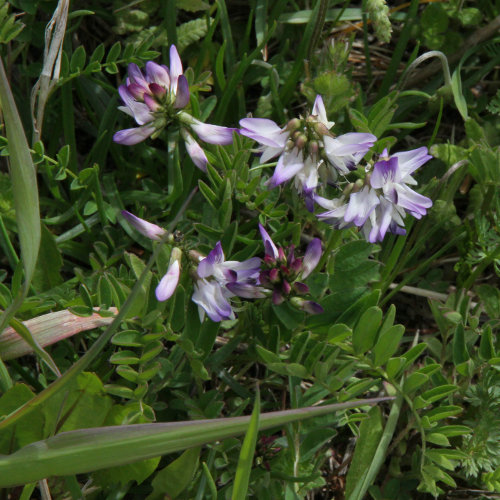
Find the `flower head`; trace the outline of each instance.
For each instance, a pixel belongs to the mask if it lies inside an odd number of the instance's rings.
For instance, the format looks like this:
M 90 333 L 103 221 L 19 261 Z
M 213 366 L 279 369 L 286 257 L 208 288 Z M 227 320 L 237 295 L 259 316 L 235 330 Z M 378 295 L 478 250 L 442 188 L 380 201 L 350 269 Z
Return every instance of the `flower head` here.
M 218 321 L 235 318 L 234 312 L 229 301 L 231 297 L 238 296 L 244 298 L 261 298 L 265 296 L 264 289 L 258 285 L 260 266 L 261 260 L 256 257 L 248 259 L 242 262 L 236 261 L 226 261 L 220 240 L 211 252 L 199 262 L 196 273 L 197 277 L 194 293 L 192 299 L 198 306 L 200 320 L 203 321 L 205 313 L 214 321 Z
M 296 295 L 303 295 L 309 293 L 309 288 L 302 280 L 308 277 L 313 270 L 318 264 L 322 253 L 321 242 L 318 238 L 313 238 L 307 248 L 303 258 L 296 258 L 293 245 L 288 250 L 288 256 L 282 247 L 277 247 L 263 226 L 259 223 L 259 230 L 264 243 L 265 255 L 263 266 L 259 279 L 261 284 L 267 288 L 272 289 L 272 300 L 275 305 L 281 304 L 288 298 L 292 299 Z M 305 311 L 315 313 L 322 312 L 321 306 L 312 301 L 301 299 L 290 302 Z
M 423 147 L 415 150 L 399 153 L 389 156 L 386 149 L 375 164 L 371 173 L 365 179 L 362 189 L 354 189 L 357 185 L 350 185 L 349 193 L 335 200 L 328 200 L 316 195 L 315 200 L 319 205 L 329 210 L 318 215 L 320 219 L 330 222 L 336 228 L 355 226 L 362 228 L 363 233 L 368 241 L 372 243 L 382 241 L 386 233 L 405 234 L 404 223 L 405 215 L 409 213 L 418 219 L 427 213 L 427 209 L 432 206 L 432 200 L 412 190 L 407 184 L 416 184 L 415 179 L 410 175 L 432 157 L 427 153 L 427 148 Z
M 173 44 L 170 48 L 170 67 L 150 61 L 146 62 L 144 74 L 136 64 L 130 64 L 128 68 L 128 75 L 125 84 L 121 85 L 118 90 L 124 105 L 118 108 L 134 118 L 139 127 L 121 130 L 115 133 L 113 139 L 117 143 L 125 145 L 134 145 L 150 137 L 156 138 L 163 129 L 174 122 L 181 128 L 181 133 L 186 143 L 186 149 L 196 166 L 202 170 L 206 170 L 207 158 L 200 146 L 196 142 L 188 130 L 194 131 L 203 141 L 213 144 L 231 144 L 233 129 L 219 126 L 205 124 L 194 118 L 182 109 L 189 105 L 190 97 L 189 83 L 183 73 L 183 66 L 176 48 Z
M 297 190 L 306 197 L 308 208 L 312 211 L 314 195 L 321 176 L 327 181 L 335 180 L 339 173 L 346 174 L 356 166 L 377 139 L 372 134 L 360 133 L 351 133 L 336 137 L 329 131 L 335 122 L 328 121 L 322 97 L 318 94 L 310 115 L 305 118 L 293 118 L 284 128 L 280 128 L 276 123 L 268 119 L 248 118 L 240 120 L 240 133 L 260 143 L 261 164 L 278 157 L 276 168 L 268 183 L 272 188 L 292 179 Z

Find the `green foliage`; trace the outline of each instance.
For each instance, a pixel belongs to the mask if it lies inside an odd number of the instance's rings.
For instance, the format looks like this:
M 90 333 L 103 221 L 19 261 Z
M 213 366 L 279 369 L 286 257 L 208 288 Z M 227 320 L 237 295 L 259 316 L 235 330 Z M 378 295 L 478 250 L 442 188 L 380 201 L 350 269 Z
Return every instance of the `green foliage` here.
M 41 141 L 31 144 L 21 136 L 31 134 L 29 90 L 41 71 L 45 25 L 55 7 L 50 2 L 15 0 L 0 3 L 0 42 L 13 98 L 3 93 L 0 156 L 11 163 L 10 174 L 0 173 L 0 308 L 5 312 L 27 285 L 10 324 L 28 342 L 34 357 L 15 357 L 0 366 L 0 471 L 23 482 L 27 465 L 33 481 L 51 474 L 71 474 L 48 482 L 53 497 L 79 497 L 90 479 L 101 494 L 141 498 L 295 498 L 331 497 L 391 499 L 455 496 L 465 488 L 500 492 L 499 352 L 500 296 L 497 285 L 499 270 L 499 96 L 496 85 L 499 56 L 496 38 L 462 48 L 463 40 L 475 40 L 500 13 L 491 1 L 411 2 L 389 13 L 387 2 L 370 0 L 360 8 L 337 2 L 209 2 L 204 0 L 87 2 L 85 11 L 70 11 L 58 75 L 48 98 Z M 267 182 L 278 159 L 260 165 L 253 141 L 235 132 L 231 146 L 202 145 L 209 162 L 205 173 L 195 166 L 173 126 L 136 146 L 113 144 L 113 133 L 132 126 L 132 118 L 119 113 L 116 87 L 125 80 L 128 64 L 169 63 L 168 46 L 175 39 L 190 87 L 189 113 L 201 121 L 234 127 L 248 114 L 275 120 L 282 128 L 293 116 L 306 116 L 318 93 L 322 95 L 334 136 L 353 131 L 374 133 L 378 140 L 362 164 L 372 165 L 383 150 L 406 151 L 428 145 L 434 158 L 426 171 L 415 173 L 421 192 L 434 201 L 429 215 L 413 222 L 405 218 L 406 236 L 389 235 L 378 245 L 367 243 L 354 227 L 333 229 L 309 212 L 289 182 L 271 190 Z M 323 306 L 324 313 L 312 315 L 296 307 L 301 302 L 231 298 L 238 319 L 217 323 L 201 318 L 192 298 L 198 253 L 206 255 L 220 240 L 228 261 L 264 256 L 257 223 L 264 225 L 278 247 L 294 245 L 301 256 L 312 238 L 320 238 L 324 252 L 316 269 L 307 278 L 308 298 Z M 42 350 L 24 321 L 65 309 L 90 320 L 98 307 L 107 320 L 106 330 L 85 330 Z M 441 88 L 441 74 L 418 81 L 420 70 L 407 76 L 404 71 L 426 48 L 450 54 L 451 86 Z M 154 291 L 169 267 L 172 245 L 182 251 L 180 282 L 170 300 L 158 303 Z M 120 216 L 123 208 L 172 232 L 171 243 L 150 242 Z M 353 400 L 380 396 L 396 398 L 373 407 Z M 326 194 L 340 193 L 341 177 L 324 189 Z M 267 430 L 256 432 L 270 422 L 269 413 L 284 410 Z M 366 177 L 361 168 L 348 174 L 361 182 Z M 168 438 L 153 433 L 164 426 L 172 431 Z M 37 227 L 41 227 L 39 257 L 36 263 Z M 21 495 L 40 495 L 28 484 Z M 250 416 L 257 384 L 261 395 Z M 333 411 L 324 405 L 347 402 Z M 104 453 L 103 439 L 115 450 Z

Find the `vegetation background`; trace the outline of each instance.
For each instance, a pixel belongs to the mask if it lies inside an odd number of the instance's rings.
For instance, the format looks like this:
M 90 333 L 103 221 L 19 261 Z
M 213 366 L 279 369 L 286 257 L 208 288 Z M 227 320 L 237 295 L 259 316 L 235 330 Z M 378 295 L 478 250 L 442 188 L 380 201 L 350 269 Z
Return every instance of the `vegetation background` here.
M 499 188 L 500 184 L 500 2 L 496 0 L 327 1 L 255 0 L 100 1 L 0 0 L 0 96 L 3 120 L 0 139 L 0 410 L 0 497 L 4 498 L 350 499 L 500 498 L 500 290 Z M 271 167 L 259 167 L 252 140 L 236 135 L 232 146 L 207 145 L 208 173 L 197 170 L 179 140 L 179 131 L 168 127 L 158 138 L 130 147 L 112 143 L 114 132 L 131 126 L 131 119 L 119 111 L 118 85 L 125 79 L 128 63 L 167 62 L 171 43 L 179 50 L 191 88 L 190 112 L 204 121 L 234 128 L 248 114 L 282 124 L 310 109 L 317 94 L 322 95 L 336 134 L 354 131 L 377 135 L 375 150 L 405 151 L 426 145 L 434 158 L 417 173 L 418 191 L 434 200 L 429 214 L 420 221 L 406 219 L 407 236 L 388 235 L 381 244 L 369 244 L 356 229 L 334 230 L 306 210 L 300 197 L 287 187 L 271 190 L 265 184 Z M 316 271 L 306 280 L 312 296 L 326 312 L 310 316 L 286 303 L 276 306 L 269 300 L 240 302 L 237 320 L 200 323 L 187 271 L 169 302 L 158 302 L 153 293 L 169 262 L 170 245 L 153 244 L 134 230 L 119 213 L 123 208 L 169 229 L 188 247 L 207 254 L 220 239 L 227 257 L 239 261 L 263 253 L 256 221 L 264 224 L 278 245 L 304 248 L 313 236 L 321 238 L 324 252 Z

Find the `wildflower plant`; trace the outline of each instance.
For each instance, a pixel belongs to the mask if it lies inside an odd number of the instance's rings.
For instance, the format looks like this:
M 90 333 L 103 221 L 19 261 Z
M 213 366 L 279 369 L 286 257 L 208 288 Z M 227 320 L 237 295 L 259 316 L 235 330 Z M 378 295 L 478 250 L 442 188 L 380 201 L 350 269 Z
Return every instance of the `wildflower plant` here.
M 440 91 L 438 74 L 423 93 L 414 68 L 437 52 L 417 57 L 402 76 L 403 54 L 417 54 L 419 22 L 434 13 L 446 13 L 436 23 L 460 23 L 466 32 L 490 33 L 486 14 L 466 5 L 409 7 L 396 16 L 383 1 L 368 1 L 348 14 L 359 17 L 364 37 L 339 22 L 345 13 L 325 8 L 328 2 L 233 5 L 229 2 L 116 2 L 108 13 L 94 0 L 86 12 L 60 1 L 45 32 L 33 28 L 40 2 L 0 2 L 0 57 L 1 157 L 8 162 L 0 174 L 0 324 L 8 326 L 0 335 L 0 488 L 24 486 L 22 496 L 76 497 L 119 493 L 132 498 L 289 498 L 344 497 L 350 500 L 454 497 L 468 491 L 499 491 L 498 400 L 500 297 L 498 290 L 498 128 L 492 85 L 491 42 L 471 47 Z M 30 114 L 22 97 L 45 42 L 43 70 L 32 97 L 33 142 L 23 129 Z M 107 38 L 98 46 L 88 35 L 105 25 Z M 378 39 L 373 46 L 369 16 Z M 9 80 L 1 61 L 9 61 Z M 28 12 L 8 12 L 20 5 Z

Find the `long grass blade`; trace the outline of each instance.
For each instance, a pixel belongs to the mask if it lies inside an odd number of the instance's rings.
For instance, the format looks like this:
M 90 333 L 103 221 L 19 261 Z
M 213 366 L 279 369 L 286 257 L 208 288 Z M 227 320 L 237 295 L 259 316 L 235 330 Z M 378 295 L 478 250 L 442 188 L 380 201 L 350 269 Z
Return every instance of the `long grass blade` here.
M 250 475 L 252 468 L 259 427 L 260 409 L 260 395 L 258 391 L 255 400 L 255 405 L 251 417 L 246 435 L 241 448 L 235 476 L 232 497 L 233 500 L 245 500 L 247 496 L 248 487 Z
M 41 231 L 36 173 L 20 117 L 7 78 L 1 59 L 0 61 L 0 101 L 5 125 L 9 151 L 9 167 L 12 186 L 14 204 L 24 272 L 24 283 L 7 308 L 0 317 L 0 333 L 4 329 L 17 310 L 22 304 L 28 292 L 35 268 L 37 259 L 41 236 Z M 4 391 L 9 385 L 8 373 L 1 361 L 1 373 L 0 382 Z
M 44 440 L 29 444 L 12 454 L 0 457 L 0 487 L 5 487 L 32 482 L 46 477 L 72 475 L 125 464 L 174 452 L 239 435 L 246 432 L 252 417 L 245 416 L 228 418 L 181 422 L 128 425 L 76 430 L 62 433 Z M 261 414 L 259 425 L 260 430 L 272 428 L 300 420 L 356 407 L 376 404 L 394 398 L 382 397 L 316 407 L 311 407 Z

